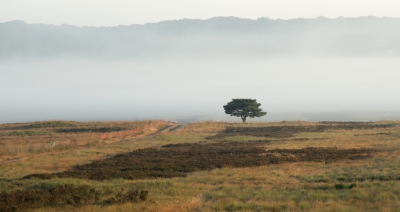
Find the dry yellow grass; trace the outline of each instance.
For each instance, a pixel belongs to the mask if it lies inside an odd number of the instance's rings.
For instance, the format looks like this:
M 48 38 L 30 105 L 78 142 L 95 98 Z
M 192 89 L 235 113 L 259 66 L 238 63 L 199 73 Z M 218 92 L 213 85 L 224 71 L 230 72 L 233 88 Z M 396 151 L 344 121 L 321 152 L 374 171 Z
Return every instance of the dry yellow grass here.
M 137 141 L 130 143 L 120 143 L 118 142 L 124 139 L 130 139 L 143 137 L 155 132 L 168 126 L 174 125 L 174 123 L 166 122 L 144 121 L 136 122 L 95 122 L 99 125 L 92 125 L 99 127 L 109 126 L 112 127 L 126 125 L 140 129 L 139 133 L 129 136 L 121 138 L 116 137 L 109 139 L 99 139 L 97 135 L 91 140 L 88 139 L 87 142 L 76 143 L 65 146 L 57 147 L 47 151 L 28 152 L 24 152 L 16 154 L 2 154 L 0 157 L 0 165 L 8 167 L 5 169 L 0 169 L 0 177 L 12 178 L 16 178 L 24 176 L 28 173 L 30 174 L 37 173 L 47 173 L 64 171 L 75 165 L 80 164 L 90 163 L 91 161 L 109 157 L 122 152 L 132 151 L 146 145 L 140 144 L 144 141 Z M 83 133 L 78 135 L 74 134 L 70 135 L 61 132 L 57 139 L 64 139 L 82 137 L 88 136 L 88 133 Z M 13 141 L 18 139 L 25 143 L 36 142 L 38 138 L 36 138 L 30 141 L 30 137 L 14 138 L 4 143 L 11 145 Z M 82 125 L 93 124 L 91 123 L 78 123 Z M 49 141 L 42 137 L 43 142 Z
M 174 123 L 163 121 L 145 121 L 91 122 L 75 122 L 53 121 L 48 121 L 44 122 L 25 123 L 13 124 L 4 124 L 0 125 L 0 163 L 17 158 L 22 159 L 36 155 L 41 156 L 55 152 L 59 153 L 60 151 L 77 149 L 85 147 L 100 146 L 119 142 L 126 139 L 138 138 L 146 136 L 168 126 L 176 125 Z M 136 130 L 133 134 L 118 136 L 119 131 L 131 130 L 132 129 Z M 26 136 L 22 133 L 27 132 L 44 132 L 49 134 Z M 86 131 L 76 133 L 58 132 L 58 130 L 74 130 L 74 129 Z M 115 132 L 113 136 L 102 137 L 101 135 L 113 135 L 109 133 L 95 130 L 111 129 L 111 132 Z M 8 135 L 12 133 L 17 135 Z
M 42 183 L 64 183 L 70 181 L 80 184 L 89 184 L 101 188 L 107 186 L 123 186 L 127 188 L 137 188 L 149 190 L 149 201 L 137 203 L 126 203 L 121 205 L 72 207 L 58 208 L 42 208 L 34 210 L 38 212 L 47 211 L 204 211 L 363 211 L 396 211 L 400 206 L 400 181 L 400 131 L 399 122 L 385 121 L 379 123 L 394 123 L 398 125 L 393 129 L 381 129 L 359 130 L 338 130 L 333 132 L 301 133 L 283 140 L 276 139 L 264 147 L 268 149 L 282 148 L 293 149 L 312 147 L 366 148 L 376 148 L 382 151 L 371 158 L 362 160 L 353 160 L 331 163 L 302 162 L 272 165 L 248 168 L 225 168 L 192 173 L 185 178 L 137 180 L 117 180 L 101 182 L 69 179 L 35 180 L 20 182 L 13 180 L 28 174 L 48 172 L 56 172 L 65 170 L 76 164 L 88 163 L 92 160 L 111 156 L 120 152 L 131 151 L 141 148 L 164 145 L 172 143 L 193 142 L 213 142 L 205 138 L 231 126 L 251 126 L 313 125 L 317 123 L 299 122 L 261 123 L 246 123 L 202 122 L 189 124 L 170 134 L 165 134 L 152 138 L 130 143 L 101 145 L 83 149 L 68 149 L 58 152 L 52 152 L 23 160 L 15 163 L 0 164 L 0 185 L 10 190 L 23 189 Z M 349 189 L 335 189 L 335 185 L 342 184 L 346 186 L 356 182 L 356 187 Z M 228 138 L 232 140 L 249 139 L 263 139 L 262 137 L 249 137 Z

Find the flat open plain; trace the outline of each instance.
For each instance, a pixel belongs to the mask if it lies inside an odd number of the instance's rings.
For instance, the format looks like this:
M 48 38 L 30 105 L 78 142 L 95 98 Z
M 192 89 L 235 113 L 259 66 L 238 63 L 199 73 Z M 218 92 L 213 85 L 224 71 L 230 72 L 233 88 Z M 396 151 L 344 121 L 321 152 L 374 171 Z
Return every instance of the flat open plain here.
M 171 132 L 167 130 L 159 134 L 154 133 L 178 125 L 165 121 L 119 122 L 83 122 L 50 121 L 43 122 L 8 124 L 0 125 L 0 139 L 2 151 L 0 169 L 0 211 L 212 211 L 394 211 L 399 208 L 400 188 L 400 122 L 394 121 L 366 122 L 302 122 L 251 123 L 201 122 L 187 124 Z M 50 148 L 44 148 L 44 144 L 51 144 Z

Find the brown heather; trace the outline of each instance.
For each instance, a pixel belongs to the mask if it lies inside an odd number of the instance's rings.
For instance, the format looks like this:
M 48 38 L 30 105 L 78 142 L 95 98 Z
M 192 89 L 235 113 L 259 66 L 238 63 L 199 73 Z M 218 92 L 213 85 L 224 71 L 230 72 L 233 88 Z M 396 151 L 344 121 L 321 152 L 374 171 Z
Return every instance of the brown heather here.
M 168 132 L 149 138 L 127 142 L 120 142 L 122 138 L 113 138 L 107 141 L 96 138 L 85 144 L 38 152 L 2 156 L 3 162 L 0 166 L 0 188 L 4 195 L 20 195 L 25 192 L 31 196 L 32 192 L 47 194 L 55 189 L 68 188 L 73 197 L 73 189 L 88 189 L 86 201 L 78 199 L 84 197 L 75 194 L 77 200 L 85 204 L 50 203 L 43 200 L 44 204 L 34 203 L 34 208 L 17 208 L 22 211 L 28 210 L 37 211 L 302 211 L 395 211 L 399 209 L 400 189 L 400 122 L 394 121 L 368 122 L 364 123 L 338 122 L 323 123 L 298 121 L 294 122 L 260 123 L 229 123 L 208 121 L 188 124 L 173 132 Z M 124 130 L 130 127 L 142 127 L 144 132 L 133 137 L 152 133 L 174 123 L 163 122 L 146 128 L 150 122 L 114 122 L 94 123 L 66 122 L 51 122 L 43 122 L 0 125 L 0 141 L 5 145 L 25 145 L 31 142 L 51 142 L 50 137 L 55 136 L 66 139 L 91 134 L 83 129 Z M 148 191 L 145 201 L 127 201 L 130 191 Z M 97 202 L 90 198 L 97 192 L 103 194 L 102 199 Z M 97 171 L 98 175 L 90 174 L 86 177 L 85 171 Z M 55 129 L 81 129 L 69 132 Z M 49 177 L 41 179 L 37 177 L 47 173 Z M 70 197 L 59 197 L 71 201 Z M 72 175 L 63 175 L 63 173 L 75 173 Z

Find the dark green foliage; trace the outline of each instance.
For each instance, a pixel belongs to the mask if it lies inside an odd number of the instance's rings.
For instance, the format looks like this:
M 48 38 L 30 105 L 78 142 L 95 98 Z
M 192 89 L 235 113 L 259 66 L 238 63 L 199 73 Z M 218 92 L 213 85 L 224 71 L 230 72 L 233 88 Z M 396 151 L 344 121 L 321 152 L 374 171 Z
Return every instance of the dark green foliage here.
M 108 192 L 108 193 L 97 190 L 88 186 L 77 186 L 70 184 L 64 184 L 66 185 L 57 186 L 46 189 L 39 189 L 22 191 L 18 191 L 10 193 L 0 193 L 0 211 L 4 212 L 13 211 L 27 211 L 25 210 L 49 206 L 64 206 L 68 205 L 77 207 L 80 206 L 96 204 L 110 204 L 130 202 L 146 201 L 148 196 L 148 191 L 140 191 L 136 190 L 124 192 L 122 188 L 119 192 Z
M 334 189 L 332 188 L 339 190 L 347 189 L 351 189 L 357 186 L 357 184 L 355 183 L 347 184 L 349 185 L 340 183 L 338 184 L 334 184 L 333 186 L 328 184 L 325 184 L 319 185 L 315 187 L 313 187 L 313 189 L 320 190 L 325 190 Z
M 273 164 L 297 162 L 325 162 L 325 163 L 351 159 L 362 159 L 371 157 L 376 150 L 367 148 L 359 149 L 316 148 L 311 147 L 302 149 L 274 149 L 266 151 L 263 146 L 271 141 L 249 141 L 247 142 L 229 142 L 209 143 L 201 144 L 197 143 L 175 144 L 166 145 L 161 148 L 149 148 L 137 150 L 133 152 L 125 154 L 121 154 L 114 157 L 103 160 L 95 161 L 90 164 L 77 166 L 70 170 L 63 172 L 51 174 L 36 174 L 25 176 L 24 179 L 37 178 L 44 179 L 48 179 L 56 177 L 63 178 L 76 178 L 96 180 L 107 180 L 116 178 L 131 179 L 185 177 L 188 173 L 197 171 L 208 170 L 225 167 L 249 167 Z
M 347 187 L 343 184 L 335 184 L 334 187 L 339 190 L 341 189 L 345 189 Z
M 335 189 L 339 190 L 344 189 L 351 189 L 357 186 L 357 185 L 356 183 L 352 183 L 349 185 L 343 184 L 339 183 L 341 184 L 336 184 L 334 185 Z
M 349 185 L 348 188 L 351 189 L 357 186 L 357 184 L 355 183 L 353 183 Z
M 256 99 L 232 99 L 232 101 L 223 106 L 224 109 L 226 114 L 230 114 L 232 116 L 241 117 L 242 121 L 245 122 L 247 117 L 254 118 L 263 116 L 267 114 L 266 112 L 262 111 L 262 108 L 258 108 L 262 105 L 255 100 Z

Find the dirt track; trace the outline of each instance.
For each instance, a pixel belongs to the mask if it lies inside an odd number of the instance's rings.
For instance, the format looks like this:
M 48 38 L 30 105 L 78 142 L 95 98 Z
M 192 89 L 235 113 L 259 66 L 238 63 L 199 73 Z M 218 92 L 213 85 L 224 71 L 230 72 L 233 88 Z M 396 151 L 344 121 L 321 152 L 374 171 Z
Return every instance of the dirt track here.
M 172 132 L 183 126 L 181 125 L 172 125 L 174 126 L 169 126 L 156 132 L 142 137 L 127 139 L 126 139 L 119 142 L 130 142 L 144 139 L 153 137 L 162 133 L 167 132 L 165 131 Z M 4 164 L 17 162 L 23 160 L 21 159 L 25 159 L 34 158 L 36 156 L 32 156 L 30 157 L 22 157 L 10 159 L 8 160 L 0 161 L 0 164 Z M 50 154 L 52 153 L 47 153 Z
M 169 131 L 167 132 L 172 132 L 180 128 L 181 127 L 183 126 L 181 125 L 172 125 L 174 126 L 169 126 L 154 133 L 141 137 L 137 138 L 132 138 L 123 140 L 120 142 L 129 142 L 145 139 L 153 137 L 160 134 Z

